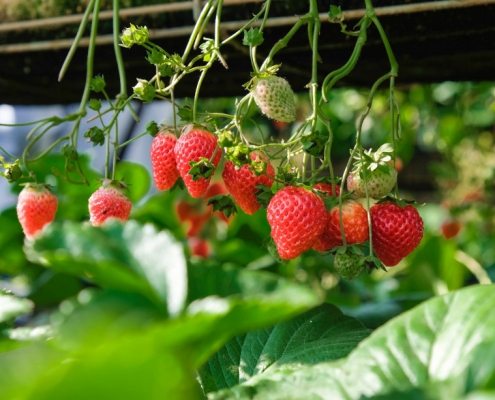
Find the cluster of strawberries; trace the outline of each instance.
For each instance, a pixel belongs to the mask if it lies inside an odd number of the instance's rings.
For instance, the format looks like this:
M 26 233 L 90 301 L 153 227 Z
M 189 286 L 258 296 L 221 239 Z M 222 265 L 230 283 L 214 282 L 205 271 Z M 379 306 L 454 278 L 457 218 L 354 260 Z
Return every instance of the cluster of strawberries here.
M 342 205 L 336 204 L 327 211 L 323 196 L 335 197 L 340 195 L 340 186 L 327 183 L 317 183 L 312 188 L 300 186 L 285 186 L 272 197 L 267 207 L 267 218 L 271 228 L 271 235 L 281 259 L 288 260 L 293 259 L 312 248 L 324 253 L 344 244 L 341 232 L 343 227 L 346 245 L 360 244 L 369 240 L 368 214 L 362 205 L 355 197 L 381 198 L 390 192 L 397 180 L 397 173 L 389 158 L 382 155 L 388 151 L 385 147 L 375 153 L 368 153 L 367 157 L 381 164 L 379 168 L 364 174 L 360 171 L 367 163 L 357 162 L 347 181 L 347 188 L 353 192 L 353 197 L 347 195 L 342 198 Z M 215 136 L 202 128 L 186 127 L 178 139 L 172 132 L 161 132 L 155 137 L 151 149 L 154 182 L 161 191 L 172 188 L 181 176 L 190 195 L 196 198 L 207 193 L 211 176 L 195 178 L 190 173 L 193 165 L 201 160 L 210 162 L 216 168 L 220 161 L 220 150 Z M 423 235 L 423 222 L 416 209 L 410 205 L 402 207 L 390 200 L 371 206 L 370 212 L 373 237 L 373 248 L 379 259 L 387 266 L 395 265 L 417 247 Z M 259 184 L 271 188 L 274 182 L 275 170 L 265 155 L 259 152 L 251 152 L 249 158 L 261 160 L 267 164 L 263 174 L 256 174 L 248 163 L 237 167 L 230 159 L 225 162 L 222 177 L 228 191 L 240 208 L 247 214 L 254 214 L 262 205 L 258 202 Z M 342 255 L 342 260 L 350 255 Z
M 267 204 L 267 218 L 271 228 L 271 236 L 281 259 L 290 260 L 311 249 L 324 253 L 341 246 L 350 246 L 370 241 L 369 233 L 371 232 L 373 249 L 381 262 L 387 266 L 394 266 L 416 248 L 423 236 L 423 222 L 415 207 L 408 205 L 402 206 L 388 198 L 371 206 L 369 216 L 363 205 L 355 198 L 364 197 L 379 199 L 387 195 L 395 185 L 397 173 L 388 153 L 390 149 L 385 145 L 375 152 L 367 152 L 356 161 L 346 183 L 350 193 L 342 194 L 339 185 L 328 183 L 317 183 L 312 187 L 288 185 L 277 191 Z M 170 190 L 181 177 L 188 192 L 194 198 L 207 198 L 228 192 L 243 211 L 248 214 L 254 214 L 262 206 L 258 200 L 259 184 L 271 188 L 274 182 L 275 171 L 268 158 L 262 152 L 250 152 L 251 160 L 263 162 L 264 168 L 260 174 L 254 171 L 251 164 L 236 165 L 230 159 L 225 162 L 222 175 L 224 185 L 219 182 L 210 185 L 211 178 L 220 162 L 222 151 L 214 134 L 194 125 L 184 127 L 179 139 L 170 131 L 162 130 L 155 136 L 150 151 L 155 185 L 160 190 Z M 48 223 L 53 221 L 57 206 L 57 199 L 45 185 L 26 185 L 19 197 L 18 214 L 26 236 L 31 239 Z M 89 199 L 90 222 L 96 227 L 111 217 L 127 221 L 133 203 L 125 196 L 122 183 L 107 180 Z M 193 253 L 206 258 L 209 254 L 209 244 L 198 235 L 204 224 L 211 218 L 213 211 L 211 206 L 205 207 L 199 212 L 188 202 L 178 202 L 177 214 L 181 222 L 190 224 L 187 235 Z M 344 272 L 350 265 L 363 264 L 363 254 L 349 252 L 336 252 L 335 265 L 341 267 L 343 276 L 350 278 L 363 268 L 352 268 L 352 274 Z M 223 214 L 216 212 L 220 219 L 228 221 Z M 194 167 L 200 172 L 196 176 L 193 172 Z
M 344 245 L 350 246 L 367 242 L 371 230 L 373 250 L 385 266 L 394 266 L 417 247 L 423 236 L 423 222 L 416 209 L 411 205 L 401 206 L 390 200 L 379 202 L 370 208 L 370 222 L 366 210 L 356 197 L 382 198 L 390 192 L 396 181 L 397 173 L 388 156 L 382 156 L 388 149 L 382 149 L 358 160 L 346 183 L 351 193 L 342 196 L 338 184 L 318 183 L 312 187 L 288 185 L 277 191 L 267 204 L 267 218 L 271 228 L 271 236 L 281 259 L 290 260 L 311 249 L 321 252 L 327 252 Z M 222 175 L 224 186 L 219 182 L 210 185 L 211 177 L 220 161 L 222 153 L 214 134 L 193 125 L 185 127 L 178 139 L 171 131 L 161 131 L 155 136 L 150 151 L 155 185 L 160 190 L 170 190 L 181 177 L 188 192 L 194 198 L 207 198 L 228 192 L 243 211 L 248 214 L 254 214 L 261 206 L 257 196 L 261 184 L 271 189 L 274 182 L 275 171 L 268 158 L 260 152 L 249 153 L 251 160 L 261 160 L 265 165 L 263 172 L 257 175 L 248 162 L 240 167 L 229 160 L 225 162 Z M 32 239 L 47 224 L 53 221 L 57 207 L 57 199 L 45 185 L 28 184 L 21 192 L 17 208 L 19 218 L 27 238 Z M 125 196 L 123 183 L 107 180 L 89 199 L 90 222 L 97 227 L 110 217 L 127 220 L 133 203 Z M 181 222 L 191 224 L 186 234 L 193 254 L 203 257 L 210 255 L 209 243 L 198 234 L 213 214 L 212 206 L 204 207 L 199 211 L 192 205 L 184 201 L 177 203 L 177 214 Z M 343 277 L 352 278 L 362 269 L 363 255 L 355 252 L 338 252 L 335 257 L 335 266 L 340 267 Z M 198 163 L 211 168 L 208 174 L 200 171 L 200 176 L 195 176 L 190 173 Z M 369 163 L 362 161 L 367 157 L 381 167 L 371 170 L 365 168 Z M 222 213 L 215 212 L 219 218 L 228 221 Z M 328 212 L 324 200 L 325 196 L 330 204 Z
M 43 228 L 54 220 L 58 204 L 58 199 L 51 191 L 48 185 L 33 183 L 28 183 L 22 190 L 18 197 L 17 210 L 18 217 L 26 237 L 30 240 L 34 239 Z M 102 186 L 92 194 L 88 201 L 90 217 L 90 221 L 93 226 L 100 226 L 109 218 L 115 218 L 125 221 L 129 218 L 132 206 L 132 202 L 127 197 L 124 192 L 125 186 L 122 182 L 108 180 L 104 180 Z

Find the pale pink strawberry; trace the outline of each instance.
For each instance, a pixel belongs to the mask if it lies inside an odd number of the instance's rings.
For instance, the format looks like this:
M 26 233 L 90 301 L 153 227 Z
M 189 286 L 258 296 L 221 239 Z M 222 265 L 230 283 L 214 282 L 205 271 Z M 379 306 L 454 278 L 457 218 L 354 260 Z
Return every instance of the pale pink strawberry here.
M 57 198 L 50 190 L 47 185 L 30 183 L 25 186 L 19 194 L 17 206 L 17 212 L 18 218 L 27 239 L 34 239 L 43 228 L 54 220 L 58 204 Z
M 105 180 L 100 188 L 93 193 L 89 199 L 88 203 L 90 215 L 90 221 L 93 226 L 101 226 L 108 218 L 114 218 L 123 221 L 123 222 L 128 220 L 132 207 L 132 203 L 124 193 L 125 185 L 121 182 L 109 180 Z

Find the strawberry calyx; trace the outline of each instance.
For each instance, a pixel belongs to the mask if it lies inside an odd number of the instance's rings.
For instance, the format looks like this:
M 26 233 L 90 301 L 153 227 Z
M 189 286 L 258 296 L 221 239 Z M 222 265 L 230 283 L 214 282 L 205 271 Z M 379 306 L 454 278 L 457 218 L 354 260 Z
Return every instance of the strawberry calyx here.
M 379 204 L 387 202 L 396 204 L 402 208 L 408 205 L 419 206 L 423 206 L 426 204 L 424 203 L 419 203 L 415 200 L 400 199 L 395 197 L 396 196 L 388 195 L 384 197 L 383 197 L 376 202 L 375 204 Z
M 219 211 L 223 213 L 226 218 L 228 218 L 236 213 L 237 213 L 237 209 L 233 200 L 230 195 L 225 195 L 221 194 L 208 198 L 207 205 L 213 205 L 213 211 Z
M 101 185 L 104 189 L 108 189 L 112 188 L 124 192 L 129 190 L 128 186 L 130 184 L 126 184 L 123 179 L 121 181 L 113 179 L 101 179 L 99 180 L 103 183 Z
M 385 143 L 373 153 L 372 149 L 366 150 L 354 156 L 355 162 L 352 171 L 354 173 L 359 173 L 362 179 L 366 179 L 365 172 L 366 170 L 373 171 L 378 170 L 386 174 L 390 174 L 393 167 L 388 163 L 393 160 L 394 152 L 394 147 L 389 143 Z
M 4 172 L 0 172 L 0 176 L 4 177 L 8 180 L 9 184 L 17 181 L 22 178 L 23 178 L 23 173 L 20 166 L 20 162 L 21 161 L 17 160 L 13 163 L 6 163 L 4 162 L 4 158 L 0 156 L 0 162 L 5 170 Z

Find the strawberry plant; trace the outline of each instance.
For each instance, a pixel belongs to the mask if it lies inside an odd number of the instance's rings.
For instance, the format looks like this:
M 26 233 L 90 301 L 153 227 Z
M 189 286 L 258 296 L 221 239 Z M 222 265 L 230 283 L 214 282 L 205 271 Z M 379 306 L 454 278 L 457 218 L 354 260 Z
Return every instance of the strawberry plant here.
M 397 177 L 401 168 L 397 152 L 410 144 L 402 141 L 402 115 L 394 90 L 399 68 L 385 31 L 370 0 L 364 0 L 365 15 L 353 29 L 347 28 L 344 10 L 332 4 L 323 17 L 317 1 L 309 0 L 307 12 L 270 48 L 263 47 L 272 1 L 267 0 L 243 27 L 233 32 L 222 27 L 223 1 L 208 0 L 202 8 L 183 54 L 173 54 L 154 43 L 147 27 L 132 24 L 120 31 L 119 2 L 113 0 L 115 53 L 121 85 L 118 95 L 108 94 L 104 76 L 95 75 L 96 38 L 102 0 L 91 0 L 59 78 L 63 78 L 92 14 L 87 61 L 87 79 L 78 110 L 65 117 L 50 116 L 28 124 L 32 127 L 21 155 L 0 147 L 3 176 L 19 193 L 17 213 L 7 210 L 0 214 L 0 223 L 9 234 L 1 235 L 0 271 L 23 278 L 10 280 L 12 291 L 0 291 L 0 398 L 92 398 L 196 399 L 307 398 L 344 399 L 377 398 L 473 398 L 494 393 L 493 372 L 488 361 L 495 352 L 495 335 L 490 323 L 495 299 L 493 285 L 475 286 L 448 294 L 436 278 L 441 275 L 448 291 L 460 289 L 467 278 L 457 264 L 467 265 L 481 283 L 490 283 L 490 277 L 451 241 L 434 234 L 421 215 L 436 212 L 401 198 Z M 338 170 L 333 158 L 339 137 L 334 132 L 329 100 L 336 84 L 353 71 L 372 29 L 390 69 L 379 72 L 355 121 L 345 166 Z M 230 110 L 202 110 L 202 85 L 213 67 L 223 67 L 227 78 L 230 70 L 221 49 L 233 43 L 243 48 L 252 71 L 245 79 L 245 96 L 231 101 Z M 277 56 L 304 27 L 312 54 L 311 78 L 305 88 L 294 88 L 284 77 L 284 66 L 277 63 Z M 122 141 L 119 120 L 125 112 L 137 120 L 133 107 L 134 102 L 163 102 L 172 109 L 173 124 L 146 121 L 139 136 Z M 330 24 L 338 24 L 345 38 L 354 42 L 354 49 L 346 64 L 329 72 L 319 62 L 319 34 Z M 364 148 L 363 130 L 380 87 L 385 83 L 389 130 L 376 150 Z M 155 74 L 137 77 L 132 94 L 128 95 L 122 51 L 139 46 Z M 151 169 L 119 160 L 125 147 L 149 136 Z M 371 298 L 389 307 L 374 327 L 354 306 Z M 92 170 L 79 138 L 104 151 L 103 174 Z M 190 103 L 176 97 L 184 78 L 197 80 L 195 96 Z M 282 139 L 267 136 L 254 115 L 290 133 Z M 68 134 L 51 141 L 49 133 L 62 124 Z M 414 299 L 396 300 L 407 291 L 417 294 Z M 475 195 L 464 197 L 463 203 L 477 202 Z M 28 290 L 18 290 L 15 285 L 27 281 Z M 309 108 L 299 107 L 304 95 L 309 101 Z M 329 303 L 338 298 L 344 311 Z M 149 196 L 150 175 L 156 191 Z M 65 288 L 54 297 L 52 288 Z M 390 275 L 388 287 L 380 277 Z M 212 25 L 211 39 L 204 32 Z

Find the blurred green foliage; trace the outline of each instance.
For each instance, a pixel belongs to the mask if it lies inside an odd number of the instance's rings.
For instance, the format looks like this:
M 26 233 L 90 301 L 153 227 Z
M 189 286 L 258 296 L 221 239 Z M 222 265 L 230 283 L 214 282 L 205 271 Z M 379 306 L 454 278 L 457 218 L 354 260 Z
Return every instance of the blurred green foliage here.
M 343 281 L 333 268 L 333 256 L 310 251 L 286 264 L 279 264 L 265 249 L 270 230 L 264 209 L 249 217 L 241 211 L 227 222 L 213 214 L 197 235 L 210 243 L 211 255 L 206 259 L 194 255 L 189 245 L 188 224 L 179 220 L 176 209 L 180 200 L 203 212 L 208 209 L 204 199 L 193 199 L 180 190 L 158 192 L 151 190 L 151 174 L 140 164 L 120 162 L 116 176 L 129 184 L 128 194 L 134 203 L 130 222 L 93 229 L 88 223 L 87 199 L 97 188 L 101 175 L 91 169 L 87 155 L 79 159 L 90 186 L 71 184 L 58 176 L 65 159 L 52 155 L 33 165 L 39 181 L 51 184 L 60 201 L 56 220 L 36 242 L 25 242 L 13 207 L 0 212 L 0 282 L 7 291 L 0 293 L 0 398 L 169 398 L 186 399 L 205 398 L 194 374 L 205 364 L 208 369 L 202 376 L 205 385 L 226 391 L 210 394 L 210 398 L 250 398 L 267 390 L 289 399 L 292 379 L 300 379 L 302 391 L 314 376 L 314 389 L 324 391 L 343 374 L 359 380 L 379 379 L 390 395 L 415 395 L 441 399 L 447 392 L 464 399 L 473 391 L 493 391 L 493 367 L 484 363 L 480 353 L 492 354 L 495 332 L 487 320 L 493 307 L 493 286 L 472 286 L 495 280 L 495 223 L 493 189 L 495 173 L 495 90 L 491 83 L 446 83 L 396 90 L 401 111 L 402 139 L 397 148 L 405 170 L 418 168 L 418 154 L 434 154 L 437 161 L 429 167 L 437 188 L 429 194 L 429 203 L 417 206 L 425 223 L 425 235 L 419 247 L 397 266 L 384 271 L 363 272 L 356 280 Z M 366 106 L 367 93 L 361 89 L 334 89 L 327 105 L 335 137 L 332 153 L 336 161 L 346 157 L 355 137 L 355 122 Z M 390 140 L 387 94 L 379 92 L 363 128 L 364 146 L 374 148 Z M 257 141 L 288 138 L 296 123 L 280 125 L 266 119 L 253 108 L 247 126 L 248 136 Z M 388 363 L 400 357 L 411 362 L 403 368 L 419 374 L 398 377 L 393 388 L 381 366 L 361 361 L 378 352 Z M 199 111 L 231 112 L 234 98 L 202 101 Z M 449 240 L 441 233 L 442 222 L 454 219 L 461 222 L 461 231 Z M 420 344 L 436 348 L 435 358 L 416 360 L 410 351 Z M 435 370 L 440 378 L 438 385 L 420 379 L 423 370 Z M 437 324 L 447 321 L 438 337 L 423 324 L 429 318 Z M 352 396 L 356 387 L 334 385 L 335 396 Z M 474 332 L 478 332 L 475 354 L 462 354 Z M 279 352 L 288 342 L 294 345 L 284 359 Z M 299 97 L 299 109 L 304 113 L 309 100 Z M 461 350 L 448 358 L 456 339 Z M 228 371 L 232 378 L 227 386 L 221 375 Z M 387 354 L 391 342 L 398 353 Z M 452 378 L 467 386 L 451 386 Z M 247 359 L 252 361 L 250 370 L 242 366 Z M 370 396 L 387 394 L 362 390 Z M 12 190 L 19 193 L 21 187 L 14 183 Z M 446 368 L 453 363 L 460 367 L 456 370 Z M 324 323 L 314 317 L 325 314 Z M 266 343 L 260 349 L 250 343 Z M 307 335 L 297 335 L 299 326 Z M 376 330 L 367 340 L 369 329 Z

